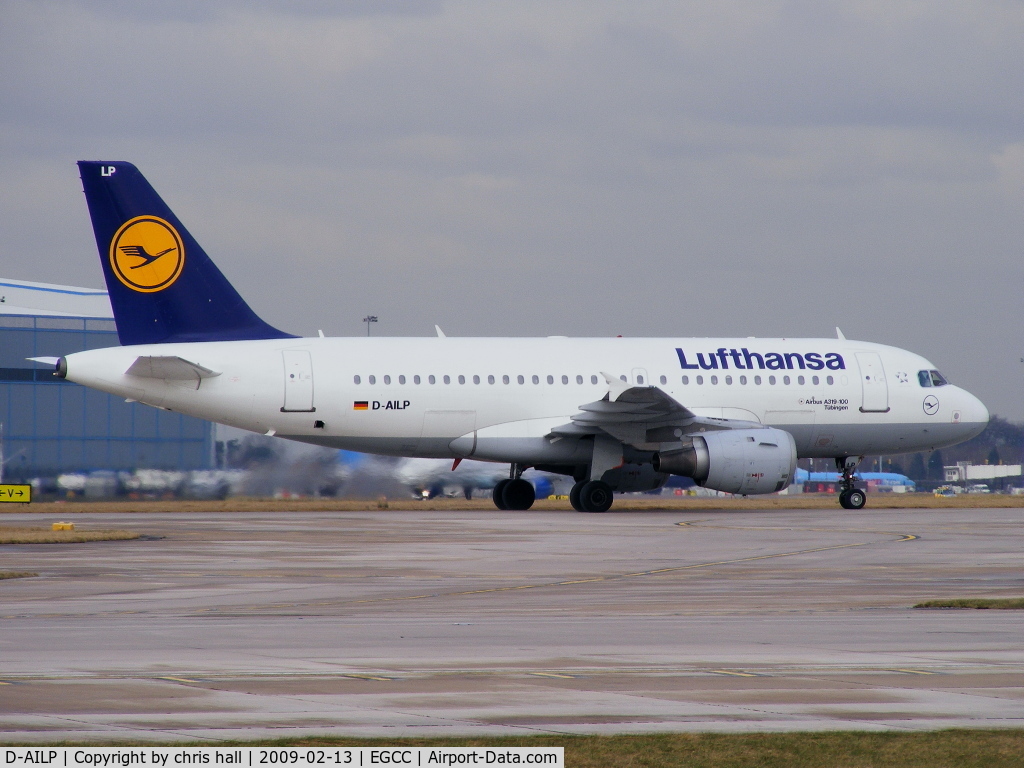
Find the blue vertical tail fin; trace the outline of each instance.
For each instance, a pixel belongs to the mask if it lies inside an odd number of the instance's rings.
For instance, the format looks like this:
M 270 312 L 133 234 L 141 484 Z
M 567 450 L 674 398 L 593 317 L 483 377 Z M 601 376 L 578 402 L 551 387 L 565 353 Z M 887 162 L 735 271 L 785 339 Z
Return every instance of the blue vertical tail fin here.
M 79 167 L 120 342 L 124 345 L 178 342 L 287 338 L 292 337 L 266 324 L 250 308 L 134 165 L 126 162 L 79 161 Z

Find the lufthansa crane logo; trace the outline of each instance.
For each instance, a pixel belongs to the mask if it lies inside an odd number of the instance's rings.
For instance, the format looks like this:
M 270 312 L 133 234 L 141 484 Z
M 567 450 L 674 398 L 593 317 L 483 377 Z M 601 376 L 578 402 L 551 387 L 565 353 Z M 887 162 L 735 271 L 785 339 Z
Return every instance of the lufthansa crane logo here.
M 939 400 L 933 395 L 929 395 L 924 398 L 922 406 L 925 414 L 931 416 L 936 414 L 939 409 Z
M 183 243 L 176 229 L 166 221 L 156 216 L 140 216 L 125 222 L 111 239 L 109 259 L 114 273 L 120 281 L 130 289 L 141 292 L 158 292 L 172 285 L 180 275 L 185 262 Z

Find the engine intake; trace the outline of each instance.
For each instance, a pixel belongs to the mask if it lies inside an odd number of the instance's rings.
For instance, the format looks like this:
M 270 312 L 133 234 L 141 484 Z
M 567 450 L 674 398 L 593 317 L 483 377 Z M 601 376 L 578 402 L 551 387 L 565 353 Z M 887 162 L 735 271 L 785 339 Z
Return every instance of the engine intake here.
M 795 442 L 791 434 L 783 430 L 771 428 L 756 429 L 724 430 L 693 436 L 691 444 L 679 450 L 655 453 L 652 466 L 657 471 L 693 478 L 698 485 L 716 490 L 743 495 L 770 493 L 780 491 L 789 485 L 795 472 L 797 456 Z

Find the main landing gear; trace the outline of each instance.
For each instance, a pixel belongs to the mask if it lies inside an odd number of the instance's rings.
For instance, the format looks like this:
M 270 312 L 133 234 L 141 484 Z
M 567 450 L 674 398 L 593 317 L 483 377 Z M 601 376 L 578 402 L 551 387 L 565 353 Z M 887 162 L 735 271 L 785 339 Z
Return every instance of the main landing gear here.
M 864 491 L 854 487 L 854 474 L 857 466 L 863 457 L 836 457 L 836 465 L 842 476 L 841 483 L 841 490 L 839 496 L 840 505 L 845 509 L 858 510 L 863 508 L 866 504 L 867 498 Z
M 576 511 L 597 513 L 606 512 L 611 507 L 613 500 L 613 492 L 609 485 L 599 480 L 577 482 L 570 491 L 569 498 L 572 506 Z
M 535 491 L 533 485 L 521 477 L 526 468 L 518 464 L 512 464 L 510 470 L 510 477 L 498 482 L 492 491 L 492 499 L 496 507 L 501 510 L 527 510 L 531 508 L 535 500 Z

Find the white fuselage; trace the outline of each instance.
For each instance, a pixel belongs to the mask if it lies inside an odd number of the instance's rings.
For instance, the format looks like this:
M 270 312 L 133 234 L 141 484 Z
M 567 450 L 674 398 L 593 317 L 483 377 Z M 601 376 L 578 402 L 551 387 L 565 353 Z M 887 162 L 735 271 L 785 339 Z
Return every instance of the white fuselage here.
M 297 338 L 291 339 L 126 346 L 75 353 L 66 357 L 68 380 L 140 402 L 248 430 L 326 446 L 391 455 L 480 459 L 531 464 L 585 462 L 574 439 L 545 439 L 553 428 L 566 424 L 587 403 L 599 400 L 609 391 L 603 372 L 638 386 L 656 386 L 697 415 L 754 422 L 781 428 L 793 434 L 800 457 L 827 457 L 920 451 L 956 443 L 978 434 L 988 422 L 989 412 L 975 396 L 955 386 L 922 387 L 917 374 L 935 367 L 917 354 L 882 345 L 841 339 Z M 219 374 L 207 378 L 169 380 L 125 374 L 139 357 L 179 357 Z

